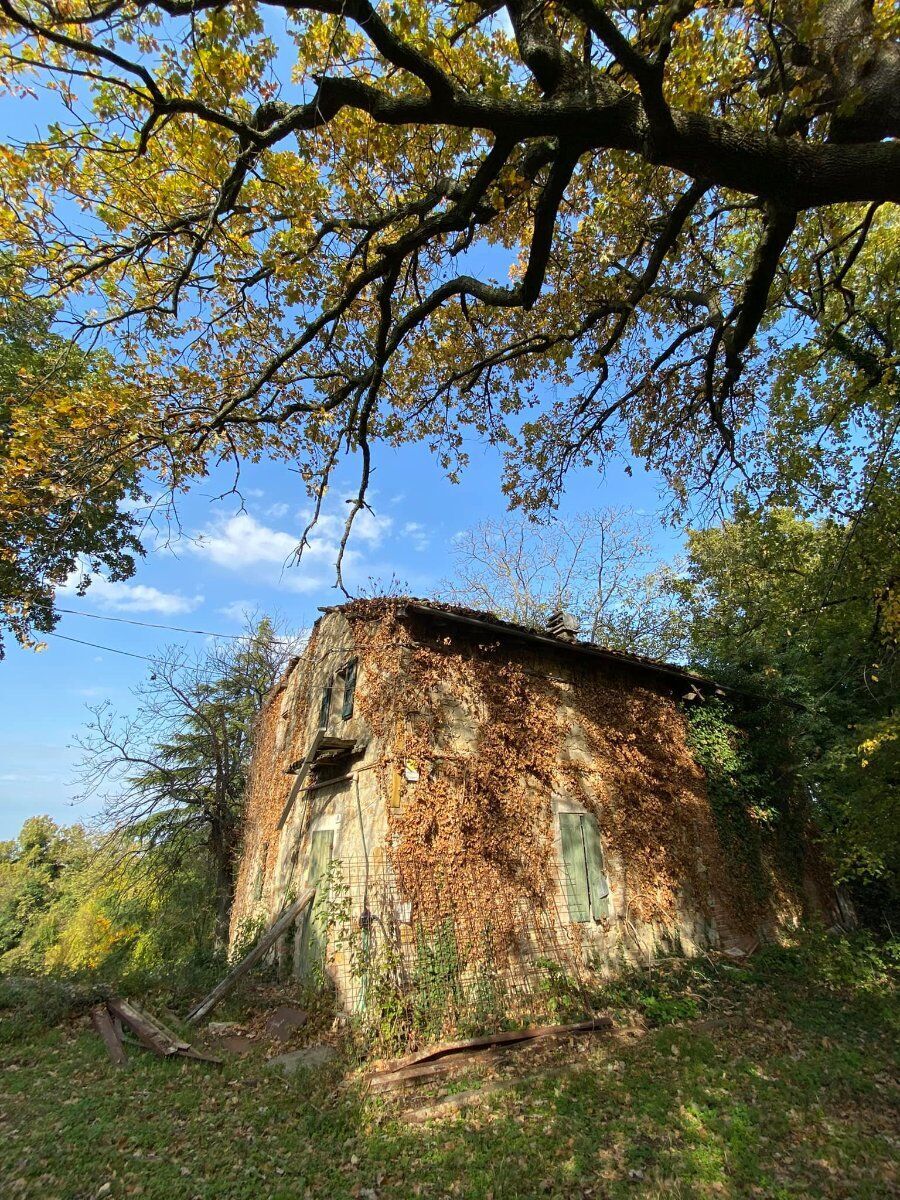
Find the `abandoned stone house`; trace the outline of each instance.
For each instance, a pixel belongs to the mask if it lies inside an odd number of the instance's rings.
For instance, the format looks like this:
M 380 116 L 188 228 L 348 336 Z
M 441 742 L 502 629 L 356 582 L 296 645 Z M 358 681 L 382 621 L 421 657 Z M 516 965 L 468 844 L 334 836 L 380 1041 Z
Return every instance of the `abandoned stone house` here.
M 581 642 L 564 616 L 540 632 L 465 609 L 423 601 L 382 599 L 325 609 L 306 646 L 268 698 L 258 724 L 232 921 L 232 940 L 239 941 L 253 924 L 271 920 L 293 894 L 325 877 L 339 921 L 306 915 L 279 948 L 283 965 L 302 974 L 319 953 L 344 1001 L 358 1004 L 361 992 L 352 940 L 362 938 L 368 955 L 389 950 L 413 982 L 425 939 L 452 939 L 454 963 L 462 973 L 488 963 L 528 986 L 536 964 L 605 971 L 659 952 L 741 948 L 813 913 L 831 922 L 836 901 L 813 845 L 795 826 L 788 858 L 762 840 L 751 881 L 746 863 L 723 838 L 703 773 L 691 749 L 688 708 L 723 694 L 715 685 L 677 667 Z

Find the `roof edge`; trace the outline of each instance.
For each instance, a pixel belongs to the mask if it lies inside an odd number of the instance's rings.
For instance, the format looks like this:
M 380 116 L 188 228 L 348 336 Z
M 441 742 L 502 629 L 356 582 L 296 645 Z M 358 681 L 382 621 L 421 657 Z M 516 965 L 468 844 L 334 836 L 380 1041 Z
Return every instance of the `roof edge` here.
M 401 602 L 401 610 L 449 620 L 488 631 L 496 635 L 503 635 L 550 647 L 557 651 L 572 653 L 630 668 L 681 680 L 686 683 L 713 690 L 721 694 L 736 694 L 736 690 L 677 666 L 579 641 L 569 641 L 497 618 L 480 617 L 459 612 L 453 608 L 416 600 Z

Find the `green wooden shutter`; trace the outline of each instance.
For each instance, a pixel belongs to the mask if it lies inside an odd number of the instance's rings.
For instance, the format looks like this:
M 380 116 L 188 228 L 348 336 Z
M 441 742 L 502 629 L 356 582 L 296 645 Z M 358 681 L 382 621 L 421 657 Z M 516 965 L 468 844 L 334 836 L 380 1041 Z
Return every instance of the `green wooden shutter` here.
M 342 711 L 342 719 L 346 720 L 352 718 L 354 709 L 355 690 L 357 674 L 357 660 L 353 658 L 344 669 L 344 685 Z
M 609 916 L 609 888 L 604 866 L 602 847 L 598 823 L 593 815 L 584 815 L 581 820 L 588 885 L 590 896 L 591 914 L 595 920 L 600 920 Z
M 300 941 L 298 957 L 299 974 L 306 979 L 321 976 L 325 966 L 326 938 L 321 915 L 317 910 L 318 904 L 314 903 L 311 909 L 306 910 Z M 332 859 L 334 830 L 321 830 L 313 833 L 310 839 L 310 852 L 306 875 L 307 886 L 318 886 Z M 323 897 L 316 895 L 317 902 Z
M 590 915 L 590 899 L 582 830 L 580 814 L 560 813 L 559 818 L 569 917 L 572 922 L 586 922 Z
M 319 830 L 312 834 L 310 840 L 310 855 L 307 876 L 307 886 L 317 886 L 320 879 L 327 869 L 332 857 L 334 830 Z
M 590 814 L 560 813 L 559 817 L 569 916 L 572 922 L 585 922 L 592 918 L 598 921 L 610 915 L 609 888 L 604 863 L 599 827 L 595 818 Z

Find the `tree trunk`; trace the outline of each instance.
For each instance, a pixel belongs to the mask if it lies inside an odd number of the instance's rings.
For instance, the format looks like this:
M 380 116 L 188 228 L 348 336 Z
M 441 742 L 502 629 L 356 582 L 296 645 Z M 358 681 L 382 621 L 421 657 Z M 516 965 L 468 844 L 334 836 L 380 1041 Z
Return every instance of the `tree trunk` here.
M 229 937 L 231 907 L 233 902 L 235 849 L 225 831 L 218 823 L 213 823 L 210 832 L 210 851 L 214 866 L 214 876 L 213 893 L 215 916 L 213 932 L 213 946 L 216 951 L 223 951 L 227 949 Z

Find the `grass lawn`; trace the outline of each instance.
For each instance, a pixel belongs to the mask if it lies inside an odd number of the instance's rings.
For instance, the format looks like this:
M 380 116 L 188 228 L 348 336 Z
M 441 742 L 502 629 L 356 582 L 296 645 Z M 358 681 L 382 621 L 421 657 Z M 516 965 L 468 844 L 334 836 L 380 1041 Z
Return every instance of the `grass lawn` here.
M 858 938 L 762 952 L 741 969 L 721 963 L 670 968 L 610 989 L 605 999 L 623 1022 L 643 1018 L 647 1031 L 631 1039 L 599 1035 L 515 1059 L 518 1081 L 459 1112 L 414 1125 L 405 1112 L 434 1100 L 434 1090 L 387 1098 L 366 1097 L 359 1084 L 337 1087 L 346 1067 L 285 1080 L 264 1068 L 260 1057 L 229 1061 L 222 1070 L 189 1061 L 164 1061 L 136 1050 L 126 1071 L 111 1067 L 99 1039 L 81 1018 L 51 1029 L 21 1010 L 0 1013 L 0 1196 L 52 1199 L 141 1196 L 148 1200 L 341 1197 L 381 1200 L 412 1197 L 727 1197 L 731 1196 L 869 1198 L 900 1196 L 898 1094 L 898 1005 L 886 960 Z M 453 1088 L 478 1086 L 472 1078 L 454 1082 Z

